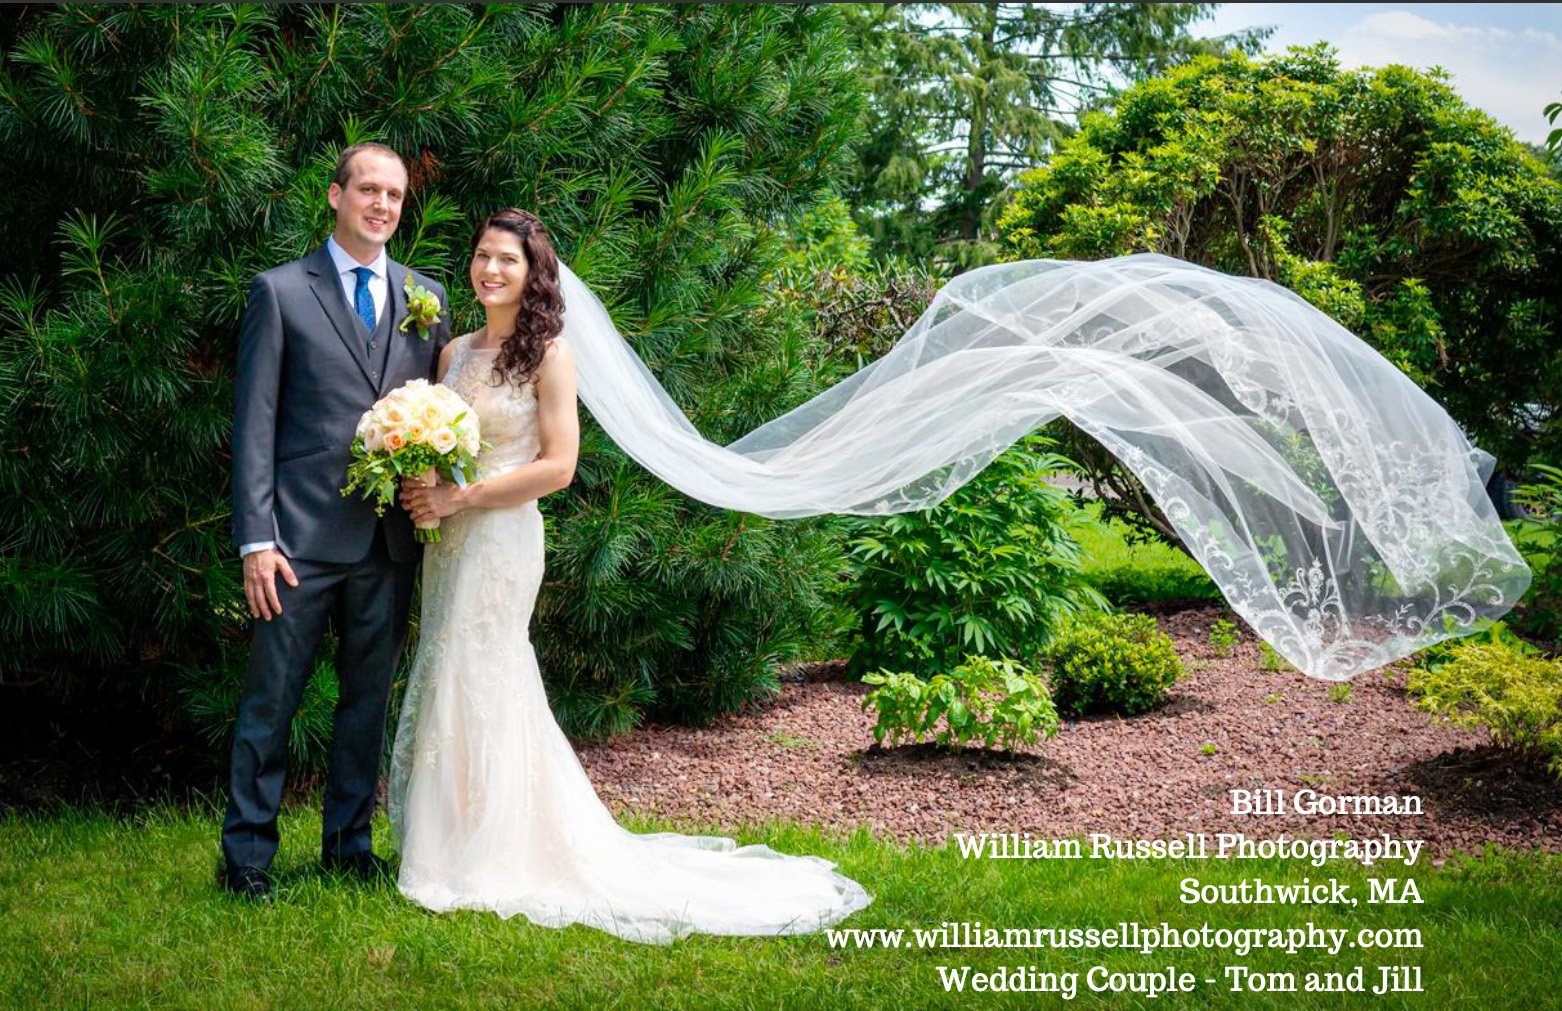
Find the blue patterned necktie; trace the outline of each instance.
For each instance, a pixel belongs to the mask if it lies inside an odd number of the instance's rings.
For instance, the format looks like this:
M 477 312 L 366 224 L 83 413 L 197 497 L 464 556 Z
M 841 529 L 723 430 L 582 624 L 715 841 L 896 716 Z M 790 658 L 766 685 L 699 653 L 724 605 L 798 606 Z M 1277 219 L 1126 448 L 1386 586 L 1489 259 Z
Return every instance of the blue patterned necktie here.
M 358 315 L 363 321 L 371 337 L 374 333 L 376 324 L 375 308 L 369 285 L 370 278 L 374 276 L 372 268 L 359 266 L 352 269 L 357 276 L 357 283 L 355 293 L 355 308 Z

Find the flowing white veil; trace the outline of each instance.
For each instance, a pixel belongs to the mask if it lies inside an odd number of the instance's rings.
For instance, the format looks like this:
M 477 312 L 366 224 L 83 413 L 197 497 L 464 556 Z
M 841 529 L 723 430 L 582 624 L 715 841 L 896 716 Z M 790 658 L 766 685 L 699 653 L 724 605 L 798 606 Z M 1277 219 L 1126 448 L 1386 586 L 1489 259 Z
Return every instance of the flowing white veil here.
M 1493 463 L 1413 381 L 1350 332 L 1288 290 L 1266 281 L 1234 277 L 1161 255 L 1139 254 L 1100 262 L 1022 261 L 973 270 L 951 281 L 888 354 L 815 398 L 723 448 L 703 438 L 622 338 L 601 302 L 561 263 L 565 337 L 576 352 L 580 397 L 609 436 L 646 469 L 683 493 L 716 506 L 781 518 L 830 513 L 874 514 L 925 509 L 939 502 L 1024 434 L 1061 415 L 1098 440 L 1139 478 L 1232 606 L 1279 654 L 1313 677 L 1341 681 L 1507 612 L 1527 588 L 1531 574 L 1510 542 L 1483 489 Z

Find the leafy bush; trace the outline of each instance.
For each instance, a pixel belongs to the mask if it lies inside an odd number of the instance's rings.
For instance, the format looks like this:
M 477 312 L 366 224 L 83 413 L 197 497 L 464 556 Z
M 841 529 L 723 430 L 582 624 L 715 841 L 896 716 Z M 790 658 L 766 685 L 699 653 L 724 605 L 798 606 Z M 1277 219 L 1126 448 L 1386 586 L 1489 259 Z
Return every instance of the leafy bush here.
M 1106 111 L 1085 116 L 1080 130 L 1023 181 L 999 222 L 1013 256 L 1094 259 L 1141 251 L 1161 252 L 1221 270 L 1283 284 L 1360 336 L 1428 390 L 1480 445 L 1513 470 L 1562 451 L 1562 357 L 1555 353 L 1562 298 L 1562 187 L 1512 133 L 1467 104 L 1438 76 L 1402 66 L 1347 70 L 1321 45 L 1255 61 L 1240 55 L 1198 58 L 1126 90 Z M 1061 450 L 1080 463 L 1114 514 L 1175 542 L 1176 535 L 1133 476 L 1083 434 L 1069 431 Z
M 1499 647 L 1524 656 L 1537 656 L 1540 651 L 1513 631 L 1505 621 L 1490 621 L 1473 633 L 1460 637 L 1447 638 L 1419 651 L 1409 660 L 1414 667 L 1433 671 L 1454 659 L 1460 647 L 1477 644 Z M 1450 618 L 1445 620 L 1451 629 L 1452 622 Z
M 1160 630 L 1155 618 L 1143 614 L 1098 614 L 1076 616 L 1062 628 L 1044 652 L 1050 668 L 1049 683 L 1054 703 L 1066 715 L 1081 715 L 1092 712 L 1114 712 L 1133 716 L 1155 707 L 1184 672 L 1170 638 Z
M 1523 485 L 1515 490 L 1513 498 L 1531 514 L 1531 519 L 1517 521 L 1513 526 L 1514 540 L 1533 572 L 1532 584 L 1513 619 L 1515 625 L 1532 634 L 1554 642 L 1562 637 L 1562 469 L 1545 465 L 1536 465 L 1533 469 L 1538 479 L 1534 483 Z
M 986 746 L 1010 750 L 1057 734 L 1058 716 L 1043 680 L 1008 659 L 995 660 L 982 656 L 970 656 L 950 672 L 937 674 L 925 682 L 911 673 L 872 672 L 863 678 L 864 682 L 881 686 L 863 698 L 862 709 L 877 711 L 878 721 L 872 732 L 881 745 L 887 737 L 892 745 L 907 740 L 916 743 L 929 734 L 938 745 L 954 750 L 977 738 Z
M 1051 442 L 1034 435 L 1009 450 L 940 505 L 925 511 L 857 521 L 849 548 L 854 580 L 845 592 L 849 604 L 861 618 L 848 665 L 854 674 L 885 667 L 928 675 L 950 668 L 971 652 L 1022 659 L 1032 657 L 1049 641 L 1059 621 L 1069 614 L 1106 605 L 1081 575 L 1081 552 L 1071 530 L 1080 520 L 1063 492 L 1045 483 L 1048 475 L 1072 467 L 1067 459 L 1043 451 Z
M 1562 780 L 1562 661 L 1528 653 L 1505 642 L 1459 642 L 1441 663 L 1412 669 L 1408 683 L 1414 705 L 1452 725 L 1467 728 L 1486 727 L 1495 743 L 1546 763 L 1549 770 Z

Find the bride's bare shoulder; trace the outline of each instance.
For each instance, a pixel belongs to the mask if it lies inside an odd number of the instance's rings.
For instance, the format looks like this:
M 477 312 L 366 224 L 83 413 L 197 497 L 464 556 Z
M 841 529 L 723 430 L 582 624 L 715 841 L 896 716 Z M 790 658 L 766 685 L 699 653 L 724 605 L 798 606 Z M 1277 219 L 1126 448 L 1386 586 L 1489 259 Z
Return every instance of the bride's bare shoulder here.
M 572 397 L 575 386 L 575 360 L 573 351 L 563 337 L 554 337 L 546 346 L 542 360 L 537 369 L 533 386 L 540 395 L 547 389 L 556 389 Z
M 447 342 L 441 350 L 436 369 L 437 379 L 442 381 L 447 372 L 457 347 L 469 341 L 473 333 L 467 333 L 456 337 Z
M 542 367 L 546 368 L 552 363 L 557 363 L 554 367 L 563 366 L 574 367 L 574 352 L 564 337 L 560 336 L 550 340 L 544 352 Z

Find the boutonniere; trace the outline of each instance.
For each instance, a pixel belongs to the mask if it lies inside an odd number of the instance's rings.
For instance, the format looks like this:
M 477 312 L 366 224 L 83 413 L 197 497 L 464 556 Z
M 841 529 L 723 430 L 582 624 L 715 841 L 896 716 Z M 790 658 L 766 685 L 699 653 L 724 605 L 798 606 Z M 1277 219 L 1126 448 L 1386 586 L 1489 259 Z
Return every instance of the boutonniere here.
M 404 279 L 404 289 L 407 301 L 408 315 L 401 323 L 399 329 L 403 333 L 407 332 L 409 325 L 416 324 L 421 340 L 428 340 L 432 328 L 440 322 L 440 302 L 432 291 L 420 285 L 414 285 L 410 271 Z

